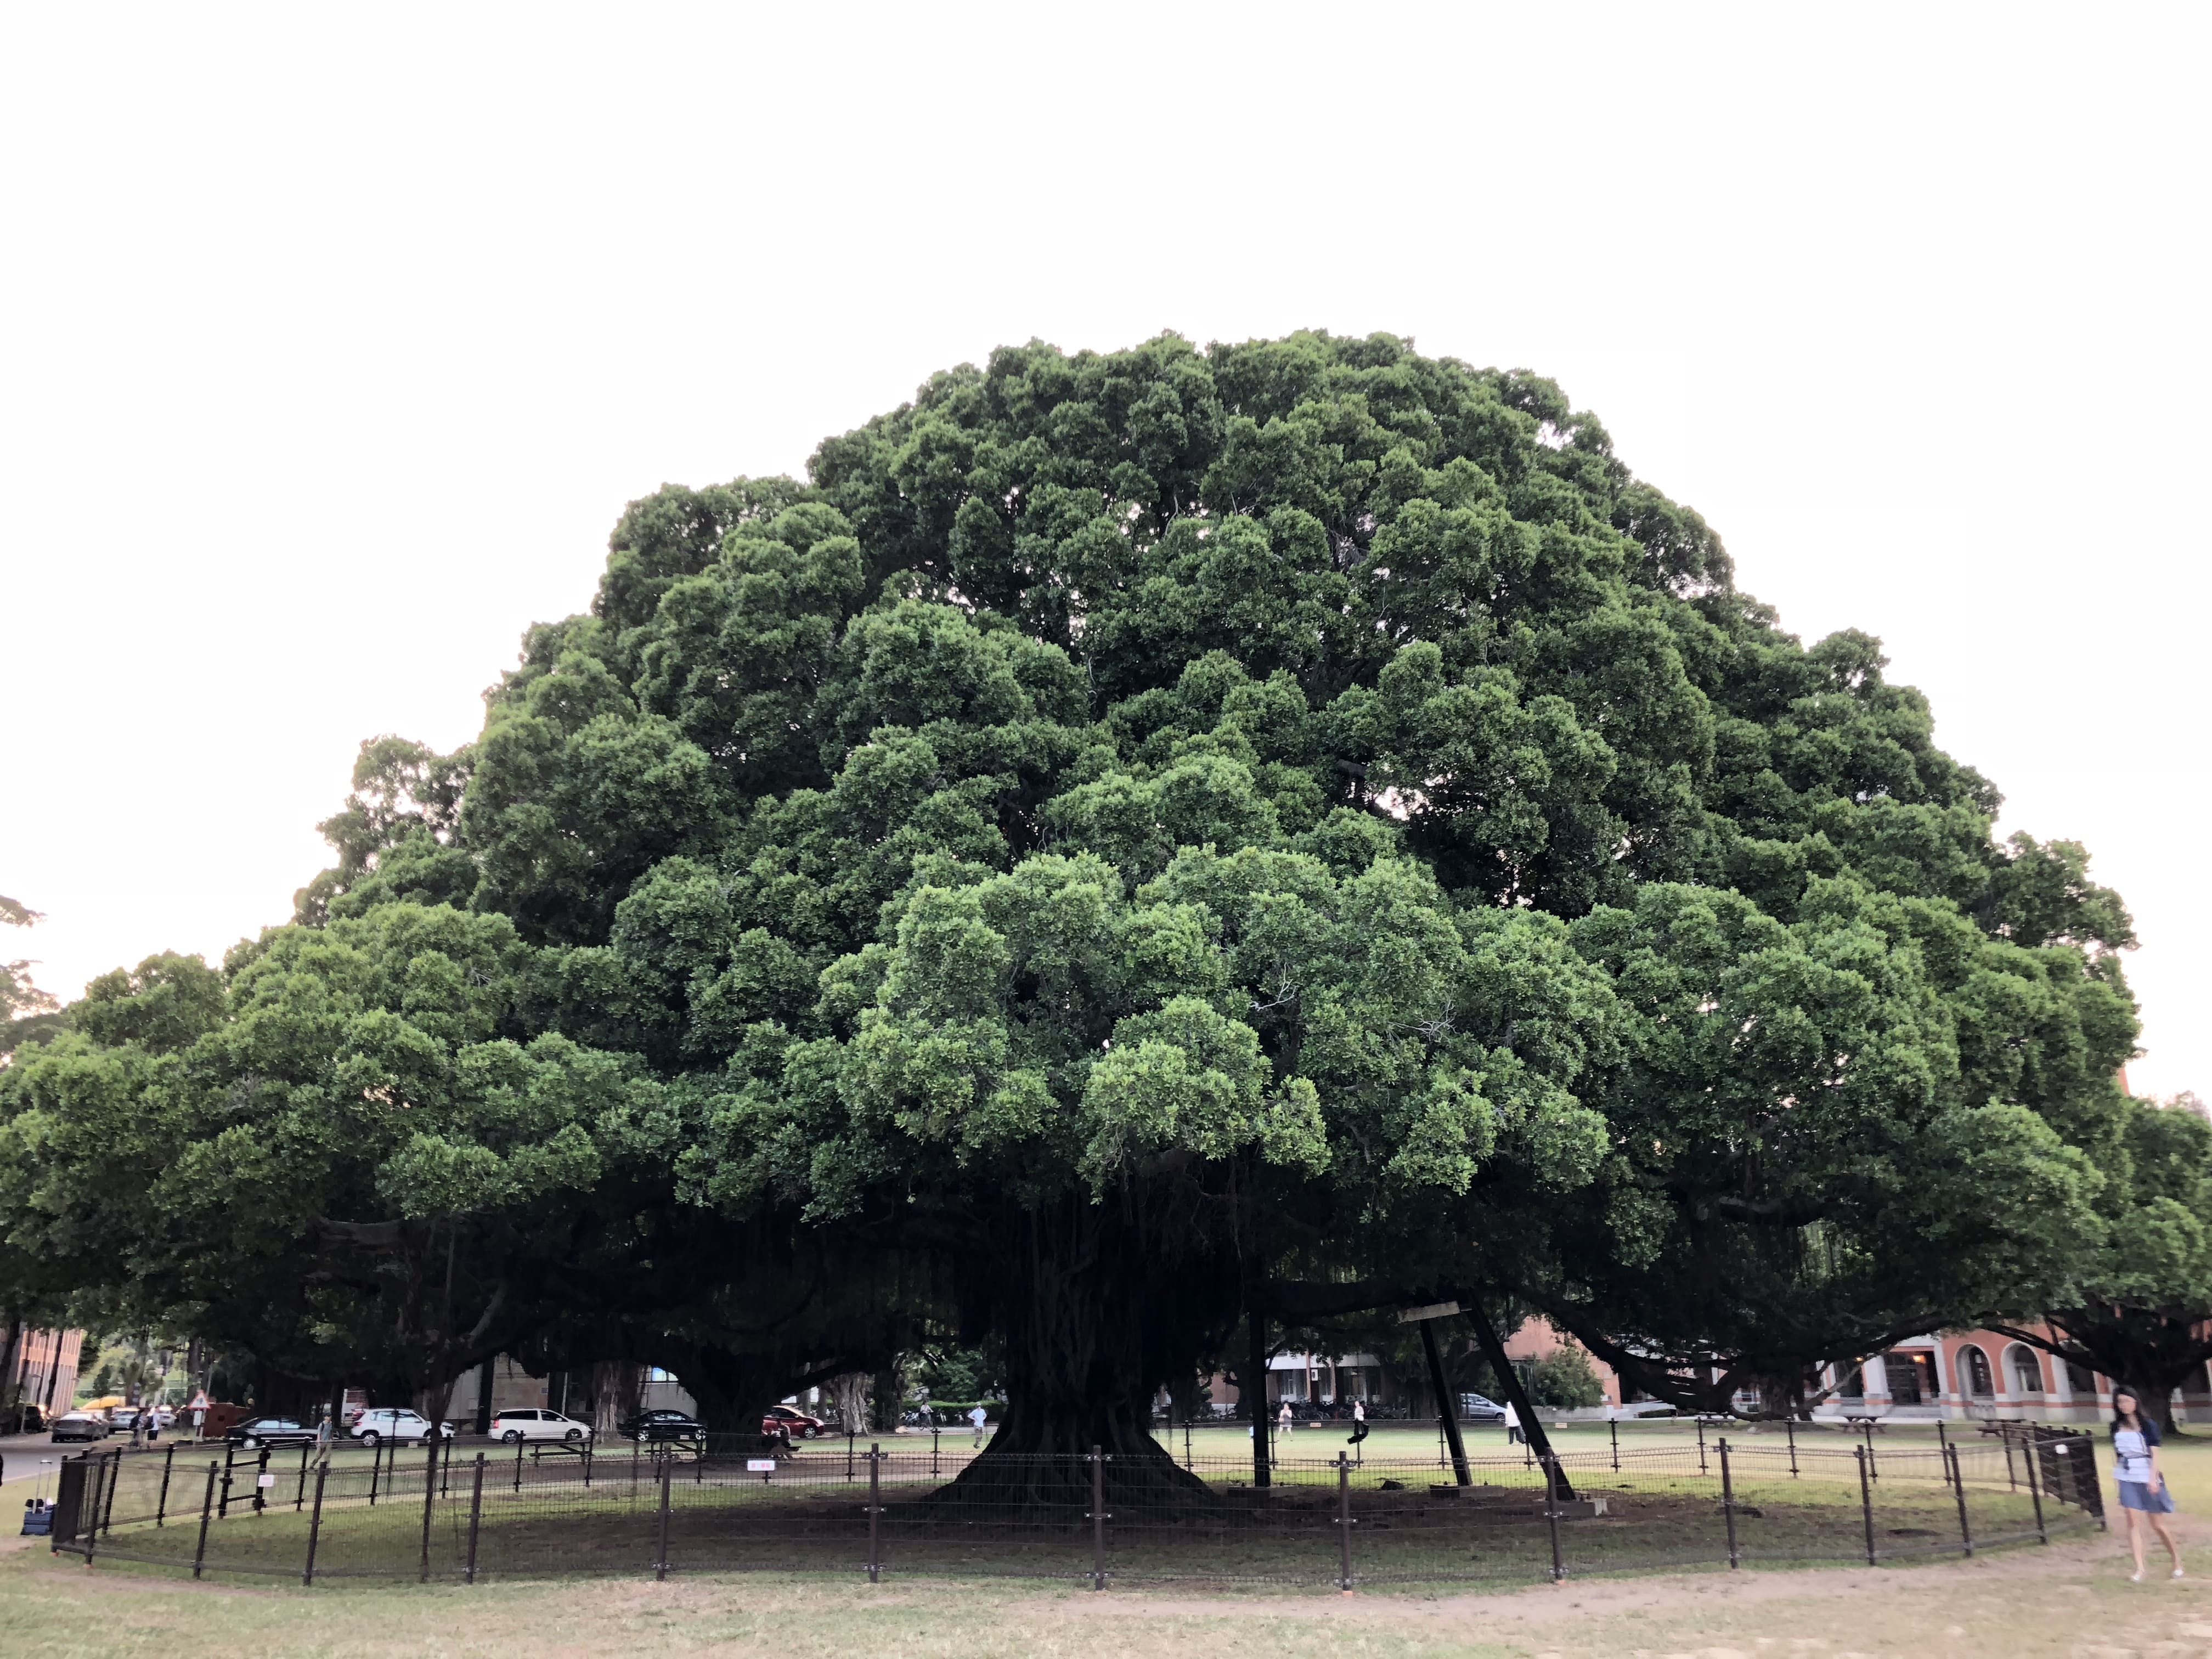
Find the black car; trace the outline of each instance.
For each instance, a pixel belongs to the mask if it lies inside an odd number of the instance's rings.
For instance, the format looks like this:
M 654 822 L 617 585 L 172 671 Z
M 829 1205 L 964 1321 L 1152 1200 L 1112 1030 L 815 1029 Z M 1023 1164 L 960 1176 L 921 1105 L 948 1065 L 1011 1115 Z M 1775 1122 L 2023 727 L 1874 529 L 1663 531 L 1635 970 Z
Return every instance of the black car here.
M 224 1438 L 247 1449 L 313 1443 L 318 1437 L 318 1428 L 281 1416 L 250 1419 L 234 1426 Z
M 706 1432 L 703 1424 L 683 1413 L 671 1409 L 648 1410 L 617 1422 L 617 1433 L 647 1443 L 702 1440 Z

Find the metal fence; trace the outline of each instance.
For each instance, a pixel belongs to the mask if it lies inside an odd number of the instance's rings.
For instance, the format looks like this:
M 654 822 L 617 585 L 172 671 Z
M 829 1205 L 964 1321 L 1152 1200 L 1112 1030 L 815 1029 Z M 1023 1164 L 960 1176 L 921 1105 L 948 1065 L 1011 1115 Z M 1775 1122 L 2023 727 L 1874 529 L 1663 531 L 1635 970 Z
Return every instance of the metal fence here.
M 1796 1435 L 1633 1437 L 1554 1454 L 1468 1457 L 1465 1480 L 1425 1456 L 1282 1457 L 1258 1485 L 1249 1459 L 1198 1455 L 973 1455 L 966 1446 L 817 1441 L 781 1456 L 706 1447 L 398 1449 L 326 1456 L 312 1448 L 247 1455 L 187 1444 L 147 1451 L 91 1451 L 62 1464 L 52 1547 L 84 1557 L 227 1573 L 437 1580 L 768 1570 L 866 1576 L 1030 1576 L 1108 1583 L 1176 1581 L 1331 1585 L 1512 1581 L 1631 1570 L 1830 1561 L 1879 1563 L 2040 1540 L 2103 1523 L 2094 1443 L 2086 1433 L 2006 1425 L 2002 1433 L 1959 1443 L 1810 1443 Z

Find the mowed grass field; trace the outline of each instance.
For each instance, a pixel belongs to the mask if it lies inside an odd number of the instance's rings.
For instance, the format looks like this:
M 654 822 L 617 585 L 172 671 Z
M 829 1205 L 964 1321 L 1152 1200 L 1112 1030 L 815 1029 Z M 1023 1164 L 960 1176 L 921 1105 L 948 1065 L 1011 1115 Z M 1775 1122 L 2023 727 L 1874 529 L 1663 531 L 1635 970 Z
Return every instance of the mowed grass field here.
M 1210 1656 L 1817 1656 L 1821 1659 L 1996 1653 L 2087 1659 L 2212 1656 L 2212 1439 L 2171 1446 L 2167 1457 L 2196 1577 L 2131 1585 L 2119 1531 L 1984 1554 L 1970 1562 L 1924 1557 L 1918 1565 L 1598 1576 L 1486 1594 L 1413 1587 L 1365 1589 L 1350 1598 L 1322 1589 L 1153 1586 L 1094 1592 L 1071 1585 L 976 1579 L 896 1579 L 872 1587 L 849 1573 L 763 1573 L 494 1582 L 471 1587 L 382 1582 L 210 1582 L 195 1585 L 167 1570 L 55 1558 L 29 1540 L 9 1540 L 0 1554 L 0 1653 L 5 1659 L 133 1655 L 192 1659 L 198 1656 L 576 1655 L 951 1656 L 1205 1654 Z

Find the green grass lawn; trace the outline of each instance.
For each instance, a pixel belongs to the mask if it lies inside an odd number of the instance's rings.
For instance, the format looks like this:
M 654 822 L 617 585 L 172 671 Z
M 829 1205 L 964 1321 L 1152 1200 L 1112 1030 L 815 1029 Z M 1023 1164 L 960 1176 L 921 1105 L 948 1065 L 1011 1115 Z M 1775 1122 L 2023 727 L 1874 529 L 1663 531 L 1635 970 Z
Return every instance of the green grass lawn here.
M 77 1562 L 20 1544 L 0 1553 L 0 1650 L 10 1659 L 396 1659 L 400 1656 L 716 1656 L 716 1659 L 852 1659 L 856 1654 L 913 1659 L 1075 1659 L 1093 1654 L 1150 1659 L 1203 1652 L 1210 1659 L 1947 1659 L 1949 1655 L 2003 1653 L 2009 1659 L 2197 1659 L 2212 1650 L 2212 1573 L 2132 1586 L 2118 1536 L 2078 1534 L 2051 1544 L 1895 1566 L 1601 1577 L 1478 1593 L 1440 1586 L 1385 1587 L 1344 1598 L 1330 1589 L 1215 1584 L 1118 1586 L 1100 1595 L 1076 1584 L 893 1576 L 872 1587 L 848 1563 L 811 1572 L 685 1573 L 662 1584 L 636 1575 L 561 1580 L 492 1579 L 475 1586 L 371 1580 L 237 1579 L 195 1585 L 176 1571 Z M 2193 1568 L 2211 1531 L 2195 1522 L 2212 1497 L 2212 1441 L 2175 1445 L 2167 1459 Z M 270 1536 L 288 1522 L 273 1510 L 242 1522 Z M 401 1528 L 407 1516 L 380 1501 L 376 1525 Z M 1743 1498 L 1762 1505 L 1769 1494 L 1755 1481 Z

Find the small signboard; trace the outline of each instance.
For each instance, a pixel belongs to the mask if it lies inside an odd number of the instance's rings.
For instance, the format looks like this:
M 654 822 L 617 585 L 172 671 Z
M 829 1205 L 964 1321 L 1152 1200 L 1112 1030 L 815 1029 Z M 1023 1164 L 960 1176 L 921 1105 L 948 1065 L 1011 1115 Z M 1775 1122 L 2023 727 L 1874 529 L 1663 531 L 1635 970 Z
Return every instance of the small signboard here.
M 273 1474 L 263 1473 L 257 1476 L 257 1486 L 264 1488 L 272 1487 L 276 1485 L 276 1477 Z
M 204 1389 L 195 1392 L 185 1409 L 196 1411 L 206 1409 L 210 1403 L 209 1396 Z
M 777 1462 L 773 1458 L 757 1458 L 747 1460 L 747 1472 L 767 1474 L 772 1474 L 777 1468 Z
M 1397 1316 L 1400 1322 L 1415 1322 L 1454 1316 L 1461 1312 L 1461 1305 L 1456 1300 L 1408 1309 L 1401 1310 Z

